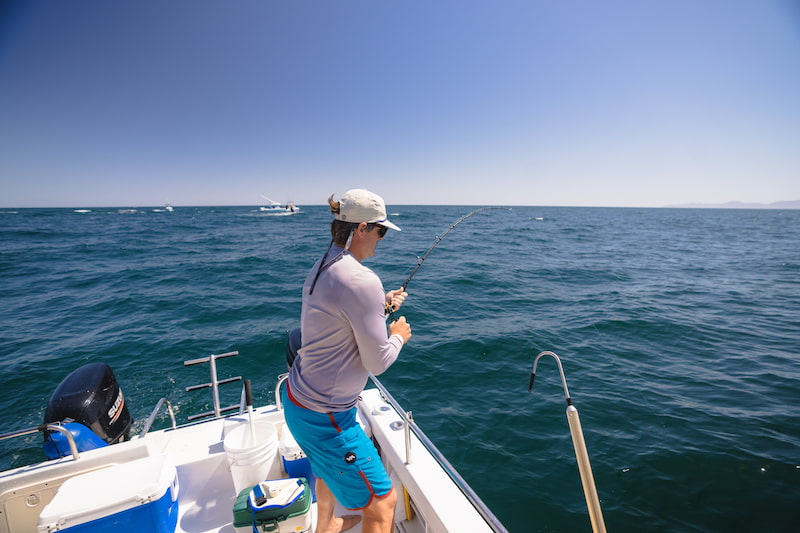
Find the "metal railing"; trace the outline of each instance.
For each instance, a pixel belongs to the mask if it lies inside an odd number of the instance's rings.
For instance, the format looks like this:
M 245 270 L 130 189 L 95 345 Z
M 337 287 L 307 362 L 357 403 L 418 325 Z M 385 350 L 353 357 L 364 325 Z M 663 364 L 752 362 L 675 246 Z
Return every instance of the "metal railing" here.
M 190 421 L 213 415 L 219 418 L 222 413 L 238 409 L 240 414 L 244 413 L 245 403 L 245 393 L 243 388 L 241 396 L 240 403 L 221 409 L 220 404 L 218 386 L 224 384 L 242 380 L 241 376 L 221 380 L 217 379 L 216 363 L 217 359 L 238 355 L 238 351 L 221 354 L 213 354 L 207 357 L 185 361 L 184 367 L 206 362 L 210 363 L 210 370 L 211 382 L 188 387 L 186 391 L 208 388 L 212 389 L 213 410 L 188 417 Z M 53 431 L 61 433 L 66 437 L 74 460 L 78 460 L 80 456 L 74 436 L 69 430 L 59 423 L 50 423 L 1 434 L 0 441 L 8 439 L 27 435 L 39 432 Z M 137 438 L 143 438 L 149 431 L 162 408 L 165 404 L 171 421 L 171 428 L 176 429 L 177 425 L 173 407 L 167 398 L 161 398 L 158 402 L 148 418 Z
M 280 392 L 280 388 L 283 383 L 287 380 L 289 375 L 288 373 L 279 374 L 275 388 L 275 395 L 276 407 L 279 412 L 283 410 L 282 400 Z
M 79 458 L 79 454 L 76 443 L 72 434 L 69 430 L 60 424 L 56 423 L 50 423 L 2 434 L 0 434 L 0 440 L 23 436 L 38 432 L 55 431 L 63 434 L 67 439 L 73 459 L 77 461 Z
M 240 376 L 219 380 L 217 379 L 216 360 L 218 359 L 238 355 L 239 351 L 235 351 L 222 354 L 213 354 L 210 356 L 183 362 L 185 367 L 196 364 L 209 362 L 210 368 L 211 382 L 185 388 L 187 392 L 204 388 L 212 388 L 213 410 L 195 415 L 189 416 L 188 420 L 194 420 L 212 415 L 219 418 L 223 412 L 227 412 L 237 409 L 242 410 L 243 402 L 227 407 L 221 409 L 220 404 L 218 386 L 224 384 L 239 381 L 243 378 Z
M 149 431 L 158 413 L 163 405 L 166 404 L 171 421 L 172 430 L 177 428 L 176 421 L 171 403 L 165 398 L 161 398 L 152 411 L 138 437 L 143 438 Z

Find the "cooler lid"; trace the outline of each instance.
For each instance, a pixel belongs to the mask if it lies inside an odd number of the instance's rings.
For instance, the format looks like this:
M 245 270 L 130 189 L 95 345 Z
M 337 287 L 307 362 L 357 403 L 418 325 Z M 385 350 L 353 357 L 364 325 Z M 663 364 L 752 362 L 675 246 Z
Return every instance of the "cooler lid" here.
M 40 529 L 50 527 L 56 529 L 69 527 L 110 515 L 157 500 L 164 496 L 165 492 L 172 487 L 172 501 L 177 500 L 177 472 L 173 463 L 165 455 L 140 459 L 75 476 L 64 482 L 58 490 L 52 501 L 42 510 L 37 524 Z

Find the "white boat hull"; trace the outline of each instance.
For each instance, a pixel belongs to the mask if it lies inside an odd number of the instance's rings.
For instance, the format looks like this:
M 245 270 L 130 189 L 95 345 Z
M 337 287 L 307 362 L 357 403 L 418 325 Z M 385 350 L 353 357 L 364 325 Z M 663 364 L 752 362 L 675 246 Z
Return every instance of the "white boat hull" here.
M 179 487 L 177 533 L 234 533 L 232 510 L 236 495 L 228 457 L 224 448 L 225 436 L 249 421 L 247 413 L 152 432 L 129 441 L 81 453 L 78 459 L 67 457 L 0 473 L 0 533 L 16 533 L 36 531 L 40 513 L 53 499 L 64 482 L 73 476 L 147 457 L 164 456 L 176 467 Z M 413 431 L 406 432 L 403 415 L 389 403 L 377 388 L 363 391 L 358 407 L 362 421 L 377 444 L 383 461 L 398 490 L 398 504 L 395 516 L 395 531 L 411 533 L 425 533 L 505 531 L 498 523 L 492 526 L 475 504 L 466 497 L 462 489 Z M 265 420 L 275 425 L 279 435 L 285 426 L 282 411 L 275 404 L 255 409 L 251 416 L 255 424 Z M 276 469 L 282 469 L 278 454 L 272 459 Z M 407 458 L 407 441 L 411 462 Z M 361 531 L 359 525 L 351 531 Z M 342 514 L 353 514 L 342 509 Z

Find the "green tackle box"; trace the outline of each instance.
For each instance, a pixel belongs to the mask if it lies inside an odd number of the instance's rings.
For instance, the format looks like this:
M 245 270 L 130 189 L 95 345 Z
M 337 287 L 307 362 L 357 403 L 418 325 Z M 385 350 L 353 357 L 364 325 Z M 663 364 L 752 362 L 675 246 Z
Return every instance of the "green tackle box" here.
M 234 523 L 237 533 L 287 532 L 298 533 L 311 531 L 311 505 L 312 497 L 305 477 L 287 479 L 267 480 L 241 491 L 236 499 L 233 510 Z

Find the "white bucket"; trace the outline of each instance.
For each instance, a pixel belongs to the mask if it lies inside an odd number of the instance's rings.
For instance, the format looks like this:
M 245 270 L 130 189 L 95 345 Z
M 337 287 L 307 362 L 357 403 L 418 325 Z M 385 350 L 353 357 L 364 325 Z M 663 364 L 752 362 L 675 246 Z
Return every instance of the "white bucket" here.
M 278 445 L 277 432 L 274 424 L 268 421 L 259 421 L 254 424 L 255 442 L 248 423 L 244 423 L 228 433 L 223 442 L 236 494 L 259 483 L 264 480 L 280 476 L 280 464 L 278 460 Z

